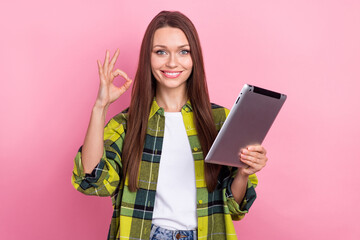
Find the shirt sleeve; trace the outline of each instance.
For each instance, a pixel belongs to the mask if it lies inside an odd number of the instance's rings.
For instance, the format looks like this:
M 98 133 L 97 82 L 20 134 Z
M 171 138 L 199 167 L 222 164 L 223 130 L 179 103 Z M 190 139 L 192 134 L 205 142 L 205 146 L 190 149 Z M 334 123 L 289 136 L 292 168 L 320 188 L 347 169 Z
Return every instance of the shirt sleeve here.
M 226 185 L 225 195 L 226 201 L 233 221 L 234 220 L 241 220 L 249 210 L 256 198 L 256 195 L 255 188 L 258 184 L 258 180 L 255 174 L 249 176 L 246 192 L 242 201 L 239 205 L 234 198 L 231 190 L 231 186 L 234 179 L 236 175 L 237 169 L 236 169 L 232 174 L 231 178 L 229 180 Z
M 108 196 L 112 196 L 115 192 L 121 180 L 122 174 L 121 152 L 125 135 L 124 126 L 125 118 L 118 115 L 118 116 L 110 120 L 104 130 L 104 152 L 98 164 L 94 169 L 91 174 L 85 174 L 82 163 L 82 148 L 81 146 L 75 158 L 72 179 L 72 184 L 75 189 L 87 195 Z
M 224 176 L 222 184 L 223 188 L 224 197 L 232 218 L 232 220 L 241 220 L 249 210 L 256 198 L 255 188 L 258 184 L 258 180 L 255 174 L 249 176 L 246 193 L 241 203 L 239 205 L 234 198 L 231 189 L 231 185 L 235 177 L 237 172 L 237 168 L 233 167 L 234 168 L 227 168 L 227 167 L 222 170 L 227 169 L 223 172 Z M 215 117 L 215 122 L 219 124 L 217 124 L 218 132 L 222 126 L 230 112 L 230 110 L 226 108 L 222 108 L 222 111 L 218 111 Z

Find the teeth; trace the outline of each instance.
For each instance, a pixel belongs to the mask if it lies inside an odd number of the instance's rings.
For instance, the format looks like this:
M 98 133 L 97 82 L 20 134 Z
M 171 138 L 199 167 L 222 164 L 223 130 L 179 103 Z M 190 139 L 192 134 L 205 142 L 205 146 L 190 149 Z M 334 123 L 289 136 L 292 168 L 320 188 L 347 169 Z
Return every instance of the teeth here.
M 180 74 L 180 72 L 171 72 L 173 73 L 168 72 L 164 72 L 166 75 L 175 76 Z

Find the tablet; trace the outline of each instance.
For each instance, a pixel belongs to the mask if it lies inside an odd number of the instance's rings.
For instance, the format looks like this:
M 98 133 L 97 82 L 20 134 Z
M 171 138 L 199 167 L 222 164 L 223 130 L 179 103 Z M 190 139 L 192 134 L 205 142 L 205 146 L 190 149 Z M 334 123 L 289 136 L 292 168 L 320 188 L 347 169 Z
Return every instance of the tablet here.
M 250 85 L 245 84 L 235 102 L 228 116 L 211 147 L 205 159 L 205 162 L 238 167 L 246 166 L 244 163 L 240 162 L 238 155 L 239 151 L 249 145 L 258 144 L 262 144 L 263 141 L 286 99 L 287 95 Z

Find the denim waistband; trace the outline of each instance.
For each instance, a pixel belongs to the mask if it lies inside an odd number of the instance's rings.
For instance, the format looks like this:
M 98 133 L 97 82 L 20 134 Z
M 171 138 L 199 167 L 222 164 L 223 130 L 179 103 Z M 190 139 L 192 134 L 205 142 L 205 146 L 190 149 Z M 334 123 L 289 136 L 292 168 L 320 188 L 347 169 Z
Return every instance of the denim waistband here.
M 180 240 L 178 239 L 185 240 L 196 240 L 197 238 L 197 231 L 195 230 L 171 230 L 167 229 L 154 225 L 151 226 L 150 240 Z

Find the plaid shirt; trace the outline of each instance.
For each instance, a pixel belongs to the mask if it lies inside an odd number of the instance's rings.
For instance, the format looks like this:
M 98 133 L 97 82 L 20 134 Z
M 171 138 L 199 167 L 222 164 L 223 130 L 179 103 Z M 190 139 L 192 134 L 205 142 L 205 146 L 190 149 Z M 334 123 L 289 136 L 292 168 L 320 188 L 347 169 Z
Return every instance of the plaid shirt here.
M 108 239 L 135 239 L 148 240 L 150 236 L 160 159 L 161 155 L 165 123 L 164 109 L 160 108 L 154 99 L 151 107 L 145 143 L 140 166 L 139 183 L 139 189 L 135 192 L 130 192 L 128 188 L 128 177 L 123 178 L 122 173 L 121 153 L 126 131 L 127 112 L 125 111 L 117 115 L 109 121 L 104 130 L 104 153 L 99 163 L 91 174 L 85 174 L 82 165 L 80 148 L 76 156 L 72 178 L 72 185 L 79 191 L 88 195 L 111 196 L 114 209 L 109 232 Z M 236 173 L 236 168 L 223 166 L 220 173 L 216 190 L 210 193 L 207 189 L 204 174 L 204 159 L 194 123 L 192 107 L 189 101 L 181 110 L 185 127 L 193 154 L 195 170 L 198 228 L 198 240 L 204 240 L 237 239 L 232 220 L 239 220 L 243 218 L 256 198 L 256 194 L 254 188 L 257 184 L 257 179 L 255 175 L 249 176 L 248 187 L 243 201 L 239 206 L 232 196 L 231 185 Z M 212 104 L 213 116 L 218 131 L 221 127 L 229 113 L 228 109 Z

